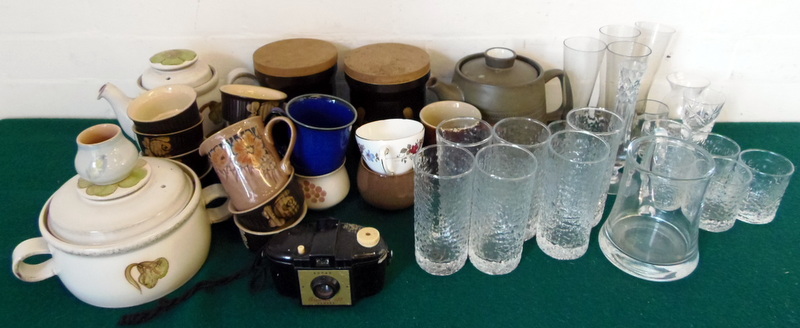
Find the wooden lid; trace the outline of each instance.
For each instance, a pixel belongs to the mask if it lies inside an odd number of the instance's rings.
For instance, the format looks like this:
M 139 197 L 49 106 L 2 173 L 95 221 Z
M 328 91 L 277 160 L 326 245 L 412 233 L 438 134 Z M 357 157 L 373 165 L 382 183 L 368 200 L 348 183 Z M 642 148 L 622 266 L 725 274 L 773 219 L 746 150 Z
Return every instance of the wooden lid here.
M 324 71 L 336 65 L 338 58 L 338 51 L 334 45 L 328 42 L 315 39 L 301 38 L 276 41 L 265 45 L 256 50 L 253 55 L 254 67 L 256 71 L 269 76 L 282 77 L 298 77 L 316 74 Z
M 399 84 L 414 81 L 426 75 L 430 70 L 430 59 L 428 53 L 421 49 L 410 45 L 395 43 L 380 43 L 361 47 L 353 50 L 344 58 L 345 74 L 358 81 L 371 84 L 379 84 L 384 85 Z

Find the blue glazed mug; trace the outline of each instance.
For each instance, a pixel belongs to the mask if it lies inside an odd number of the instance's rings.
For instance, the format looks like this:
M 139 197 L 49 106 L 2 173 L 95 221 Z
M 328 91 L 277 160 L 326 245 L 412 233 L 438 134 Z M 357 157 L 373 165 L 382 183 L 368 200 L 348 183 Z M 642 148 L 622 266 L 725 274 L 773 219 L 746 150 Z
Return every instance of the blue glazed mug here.
M 291 160 L 297 174 L 305 176 L 316 176 L 328 174 L 336 170 L 344 163 L 353 125 L 357 117 L 357 113 L 354 107 L 346 101 L 338 97 L 322 94 L 306 94 L 295 97 L 288 102 L 285 109 L 285 113 L 295 124 L 297 135 L 295 147 L 291 156 Z

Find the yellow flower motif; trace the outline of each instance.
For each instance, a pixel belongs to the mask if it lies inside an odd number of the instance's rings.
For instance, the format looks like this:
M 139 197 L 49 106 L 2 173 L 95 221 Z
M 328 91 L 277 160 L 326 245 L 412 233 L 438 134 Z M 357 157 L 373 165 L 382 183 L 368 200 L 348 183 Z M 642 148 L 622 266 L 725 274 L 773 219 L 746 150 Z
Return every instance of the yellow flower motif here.
M 262 159 L 265 157 L 266 153 L 262 140 L 251 132 L 250 133 L 246 133 L 240 138 L 233 142 L 233 150 L 236 155 L 236 162 L 242 165 L 248 165 L 254 167 L 260 167 Z
M 143 144 L 144 152 L 146 156 L 165 157 L 169 156 L 172 148 L 170 141 L 170 137 L 156 137 L 152 138 L 148 137 L 144 137 Z

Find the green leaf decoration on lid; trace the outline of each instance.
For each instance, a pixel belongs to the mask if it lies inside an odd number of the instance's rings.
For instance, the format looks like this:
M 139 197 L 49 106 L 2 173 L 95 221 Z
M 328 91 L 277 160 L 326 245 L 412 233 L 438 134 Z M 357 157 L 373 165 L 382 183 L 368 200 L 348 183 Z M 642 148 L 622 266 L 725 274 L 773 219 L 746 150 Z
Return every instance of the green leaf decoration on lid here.
M 96 185 L 82 178 L 78 178 L 78 189 L 86 189 L 86 194 L 92 196 L 104 197 L 112 194 L 119 188 L 130 188 L 135 186 L 146 177 L 148 172 L 145 166 L 146 162 L 140 158 L 135 167 L 131 172 L 128 177 L 119 182 L 107 185 Z
M 150 58 L 150 62 L 155 64 L 170 65 L 179 65 L 185 62 L 193 60 L 198 56 L 194 51 L 185 49 L 174 49 L 161 52 L 154 55 Z

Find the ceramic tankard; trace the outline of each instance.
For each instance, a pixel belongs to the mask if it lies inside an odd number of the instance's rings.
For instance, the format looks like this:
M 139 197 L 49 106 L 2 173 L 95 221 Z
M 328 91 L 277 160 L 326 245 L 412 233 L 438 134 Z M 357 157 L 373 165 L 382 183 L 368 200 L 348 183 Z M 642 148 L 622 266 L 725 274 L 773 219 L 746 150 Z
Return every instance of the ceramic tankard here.
M 199 149 L 201 155 L 208 156 L 235 210 L 246 210 L 256 206 L 271 198 L 285 185 L 292 175 L 294 170 L 290 162 L 290 158 L 294 147 L 296 137 L 294 124 L 286 117 L 277 116 L 268 121 L 266 127 L 260 116 L 254 116 L 231 125 L 208 137 L 201 145 Z M 280 122 L 287 124 L 290 132 L 289 144 L 282 159 L 278 153 L 274 145 L 272 134 L 273 127 Z

